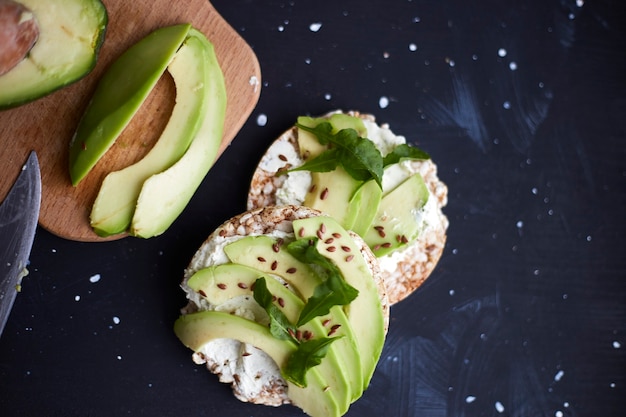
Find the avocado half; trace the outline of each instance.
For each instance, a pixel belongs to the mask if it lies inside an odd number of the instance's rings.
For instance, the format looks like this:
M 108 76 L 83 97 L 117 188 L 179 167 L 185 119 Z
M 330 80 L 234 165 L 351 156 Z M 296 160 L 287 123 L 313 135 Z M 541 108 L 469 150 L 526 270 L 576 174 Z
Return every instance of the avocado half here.
M 0 77 L 0 109 L 15 107 L 45 96 L 84 77 L 94 68 L 99 51 L 103 42 L 108 21 L 107 10 L 101 0 L 13 0 L 25 6 L 32 14 L 39 28 L 39 36 L 33 47 L 21 62 Z

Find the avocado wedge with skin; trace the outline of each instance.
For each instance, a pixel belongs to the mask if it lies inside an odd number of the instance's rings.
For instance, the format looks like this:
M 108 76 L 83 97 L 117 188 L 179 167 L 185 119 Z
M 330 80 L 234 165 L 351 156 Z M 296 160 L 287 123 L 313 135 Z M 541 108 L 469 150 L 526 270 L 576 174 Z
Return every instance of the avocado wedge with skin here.
M 100 48 L 104 40 L 108 19 L 106 8 L 100 0 L 13 0 L 30 11 L 39 29 L 38 39 L 22 61 L 0 77 L 0 110 L 17 106 L 45 96 L 84 77 L 94 68 Z

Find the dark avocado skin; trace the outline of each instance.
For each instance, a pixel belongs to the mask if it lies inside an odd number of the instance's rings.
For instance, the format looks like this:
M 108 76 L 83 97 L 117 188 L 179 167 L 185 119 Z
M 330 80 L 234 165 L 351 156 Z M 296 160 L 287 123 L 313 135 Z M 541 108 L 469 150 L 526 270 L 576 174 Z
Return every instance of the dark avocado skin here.
M 96 65 L 100 50 L 104 42 L 109 19 L 107 10 L 104 4 L 99 0 L 86 0 L 93 3 L 96 8 L 99 8 L 100 18 L 98 23 L 98 27 L 94 28 L 95 35 L 93 46 L 93 53 L 91 61 L 84 71 L 80 73 L 71 75 L 65 78 L 59 78 L 58 82 L 43 91 L 25 89 L 22 94 L 4 102 L 0 97 L 0 111 L 17 107 L 28 103 L 48 95 L 80 80 L 90 73 Z M 40 38 L 45 35 L 45 27 L 40 27 Z M 68 45 L 59 45 L 61 51 Z M 6 73 L 8 74 L 17 68 L 19 71 L 19 66 Z M 14 0 L 19 4 L 20 0 Z M 53 1 L 51 0 L 42 0 L 45 1 Z M 78 1 L 86 1 L 84 0 L 77 0 Z M 37 17 L 35 12 L 35 18 Z

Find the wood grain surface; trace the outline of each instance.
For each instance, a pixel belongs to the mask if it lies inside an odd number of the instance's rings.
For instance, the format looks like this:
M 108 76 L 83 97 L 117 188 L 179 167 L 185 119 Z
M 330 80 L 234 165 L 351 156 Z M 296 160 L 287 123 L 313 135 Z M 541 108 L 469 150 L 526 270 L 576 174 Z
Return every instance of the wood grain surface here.
M 39 223 L 42 227 L 63 238 L 80 241 L 99 241 L 117 239 L 125 235 L 120 235 L 104 239 L 97 236 L 89 227 L 89 214 L 103 178 L 108 172 L 122 168 L 140 159 L 157 140 L 168 119 L 174 103 L 174 83 L 168 75 L 163 76 L 142 107 L 126 129 L 92 171 L 76 188 L 71 185 L 68 168 L 68 151 L 71 138 L 98 80 L 109 64 L 126 49 L 152 31 L 166 25 L 189 22 L 204 33 L 214 45 L 226 82 L 228 101 L 224 133 L 219 154 L 229 145 L 256 105 L 259 97 L 261 76 L 259 64 L 251 48 L 219 14 L 207 0 L 190 0 L 173 2 L 166 0 L 104 0 L 109 19 L 105 40 L 95 69 L 83 79 L 46 97 L 16 108 L 0 112 L 0 200 L 4 199 L 31 150 L 36 150 L 40 161 L 42 178 L 42 199 Z

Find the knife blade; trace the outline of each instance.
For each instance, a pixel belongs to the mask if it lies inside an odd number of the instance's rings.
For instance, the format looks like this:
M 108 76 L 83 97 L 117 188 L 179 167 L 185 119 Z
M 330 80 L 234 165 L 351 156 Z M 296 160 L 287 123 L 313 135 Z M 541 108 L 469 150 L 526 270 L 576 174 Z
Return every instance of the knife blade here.
M 18 291 L 19 292 L 22 279 L 28 273 L 27 266 L 34 238 L 39 215 L 41 199 L 41 180 L 39 164 L 36 153 L 32 150 L 20 173 L 4 201 L 0 205 L 0 336 L 5 326 Z

